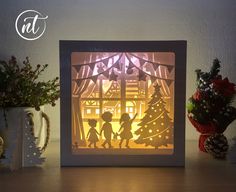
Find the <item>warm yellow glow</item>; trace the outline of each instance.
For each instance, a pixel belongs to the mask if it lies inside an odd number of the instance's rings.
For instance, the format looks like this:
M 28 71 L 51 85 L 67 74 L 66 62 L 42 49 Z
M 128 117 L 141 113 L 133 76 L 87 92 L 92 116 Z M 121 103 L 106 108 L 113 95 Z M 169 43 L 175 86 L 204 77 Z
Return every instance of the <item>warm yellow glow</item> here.
M 174 91 L 174 80 L 170 87 L 167 82 L 174 79 L 168 75 L 168 69 L 165 63 L 172 66 L 175 66 L 175 61 L 169 62 L 165 60 L 166 56 L 162 60 L 158 53 L 148 53 L 136 54 L 140 56 L 135 59 L 131 54 L 118 53 L 116 58 L 110 57 L 107 61 L 106 58 L 112 53 L 94 53 L 92 58 L 91 53 L 86 53 L 86 58 L 84 53 L 77 53 L 82 55 L 77 61 L 73 60 L 72 65 L 83 65 L 77 68 L 73 68 L 72 78 L 72 82 L 76 79 L 77 84 L 73 84 L 73 95 L 77 95 L 81 99 L 72 101 L 73 110 L 72 123 L 72 142 L 73 148 L 77 142 L 78 148 L 94 149 L 104 151 L 104 143 L 107 139 L 104 133 L 103 125 L 111 130 L 110 135 L 110 144 L 106 143 L 106 149 L 118 150 L 127 148 L 134 149 L 156 149 L 165 148 L 168 144 L 173 151 L 173 144 L 172 140 L 168 141 L 164 139 L 172 139 L 172 135 L 166 134 L 162 136 L 161 134 L 172 132 L 166 129 L 171 129 L 169 120 L 163 120 L 167 115 L 172 121 L 174 118 L 173 111 L 174 107 L 172 99 Z M 111 112 L 112 116 L 109 120 L 101 116 L 106 112 Z M 141 66 L 139 57 L 151 62 L 142 65 Z M 155 66 L 157 57 L 161 64 L 158 64 L 159 71 L 155 70 Z M 126 113 L 128 116 L 122 120 L 122 115 Z M 118 68 L 115 62 L 119 60 L 120 65 Z M 127 72 L 128 66 L 133 68 Z M 85 63 L 94 64 L 91 66 Z M 144 72 L 144 79 L 141 72 Z M 159 91 L 156 90 L 159 85 Z M 97 123 L 91 123 L 92 120 Z M 95 62 L 92 60 L 96 57 Z M 120 60 L 120 55 L 123 55 Z M 169 55 L 169 53 L 164 54 Z

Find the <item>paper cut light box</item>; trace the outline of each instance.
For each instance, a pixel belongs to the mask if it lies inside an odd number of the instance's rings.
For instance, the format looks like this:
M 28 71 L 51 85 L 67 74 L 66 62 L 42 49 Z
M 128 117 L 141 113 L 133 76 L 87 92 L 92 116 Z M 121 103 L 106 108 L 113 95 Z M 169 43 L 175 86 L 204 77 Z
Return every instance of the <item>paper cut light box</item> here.
M 60 41 L 61 85 L 61 166 L 68 166 L 159 166 L 184 166 L 185 130 L 185 89 L 186 45 L 186 41 L 71 41 Z

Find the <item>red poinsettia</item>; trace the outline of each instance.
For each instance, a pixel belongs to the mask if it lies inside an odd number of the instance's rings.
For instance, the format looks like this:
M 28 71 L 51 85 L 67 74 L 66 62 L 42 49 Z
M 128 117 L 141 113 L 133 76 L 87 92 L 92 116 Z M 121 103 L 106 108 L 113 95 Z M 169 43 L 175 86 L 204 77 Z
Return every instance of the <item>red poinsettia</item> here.
M 236 91 L 235 90 L 235 85 L 234 83 L 230 83 L 228 79 L 229 78 L 226 78 L 222 79 L 218 78 L 213 80 L 212 79 L 213 87 L 214 89 L 221 94 L 226 97 L 229 97 L 234 95 Z
M 202 99 L 202 93 L 198 90 L 194 93 L 193 98 L 193 99 L 198 101 Z

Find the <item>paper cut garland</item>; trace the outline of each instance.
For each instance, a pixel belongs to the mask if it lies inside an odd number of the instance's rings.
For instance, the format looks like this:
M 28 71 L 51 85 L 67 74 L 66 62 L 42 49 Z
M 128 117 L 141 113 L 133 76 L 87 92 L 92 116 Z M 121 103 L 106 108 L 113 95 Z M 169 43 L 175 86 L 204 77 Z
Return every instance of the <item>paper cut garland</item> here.
M 143 71 L 139 70 L 139 74 L 138 77 L 139 81 L 146 81 L 146 75 Z
M 98 61 L 92 62 L 91 63 L 77 64 L 73 65 L 73 66 L 79 74 L 80 68 L 81 70 L 81 67 L 85 66 L 89 66 L 90 68 L 90 65 L 93 65 L 97 63 L 101 63 L 101 61 L 104 65 L 108 66 L 109 60 L 109 59 L 118 55 L 120 54 L 113 54 L 115 55 L 111 55 L 110 57 L 103 59 L 102 59 Z M 93 68 L 92 66 L 91 68 Z
M 117 81 L 118 74 L 117 76 L 115 73 L 113 68 L 111 74 L 109 77 L 109 81 Z
M 163 66 L 167 68 L 169 74 L 171 73 L 174 67 L 170 65 L 166 64 L 155 63 L 138 57 L 135 55 L 131 53 L 125 53 L 126 57 L 129 61 L 129 65 L 126 71 L 127 75 L 133 74 L 134 70 L 132 69 L 135 68 L 138 70 L 138 80 L 141 81 L 146 81 L 146 77 L 149 76 L 152 82 L 155 82 L 157 79 L 165 81 L 168 87 L 169 87 L 174 80 L 170 79 L 163 78 L 155 76 L 152 75 L 148 73 L 141 69 L 144 65 L 146 63 L 151 63 L 154 70 L 158 70 L 159 66 Z M 121 70 L 121 66 L 120 60 L 124 54 L 124 53 L 122 53 L 114 64 L 109 67 L 108 66 L 109 59 L 115 56 L 117 56 L 117 54 L 102 60 L 86 64 L 77 65 L 73 65 L 73 66 L 78 73 L 83 66 L 89 66 L 89 68 L 93 71 L 97 63 L 101 63 L 101 62 L 108 68 L 104 70 L 104 69 L 101 64 L 96 68 L 98 68 L 97 72 L 99 73 L 85 78 L 75 79 L 73 80 L 77 83 L 78 87 L 82 81 L 83 80 L 91 79 L 95 84 L 97 80 L 99 75 L 103 75 L 111 81 L 117 81 L 117 77 L 119 76 L 114 73 L 114 68 Z M 129 55 L 133 56 L 139 59 L 140 67 L 136 66 L 131 60 L 129 56 Z M 109 74 L 110 69 L 112 69 L 112 71 L 110 75 Z

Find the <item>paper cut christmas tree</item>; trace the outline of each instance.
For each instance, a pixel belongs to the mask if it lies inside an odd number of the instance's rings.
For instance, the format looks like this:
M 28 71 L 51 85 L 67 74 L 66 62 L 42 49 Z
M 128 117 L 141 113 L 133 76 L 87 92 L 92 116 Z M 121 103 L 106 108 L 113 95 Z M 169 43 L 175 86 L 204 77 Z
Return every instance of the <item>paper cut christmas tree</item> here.
M 34 136 L 33 131 L 34 127 L 34 123 L 31 116 L 33 115 L 30 113 L 28 113 L 27 116 L 28 120 L 29 119 L 28 123 L 26 123 L 25 129 L 23 137 L 24 142 L 23 143 L 23 167 L 29 167 L 39 165 L 41 165 L 45 160 L 46 159 L 41 157 L 42 153 L 42 152 L 38 146 L 36 144 L 37 137 Z
M 160 147 L 161 146 L 167 146 L 167 144 L 172 144 L 173 142 L 173 123 L 168 114 L 168 112 L 165 108 L 165 103 L 160 92 L 160 87 L 161 86 L 158 85 L 154 86 L 155 90 L 153 94 L 151 99 L 148 104 L 148 108 L 145 112 L 145 115 L 139 124 L 137 124 L 141 127 L 134 133 L 138 135 L 139 135 L 138 139 L 134 141 L 138 144 L 144 144 L 147 146 L 151 145 L 152 146 L 156 148 Z

